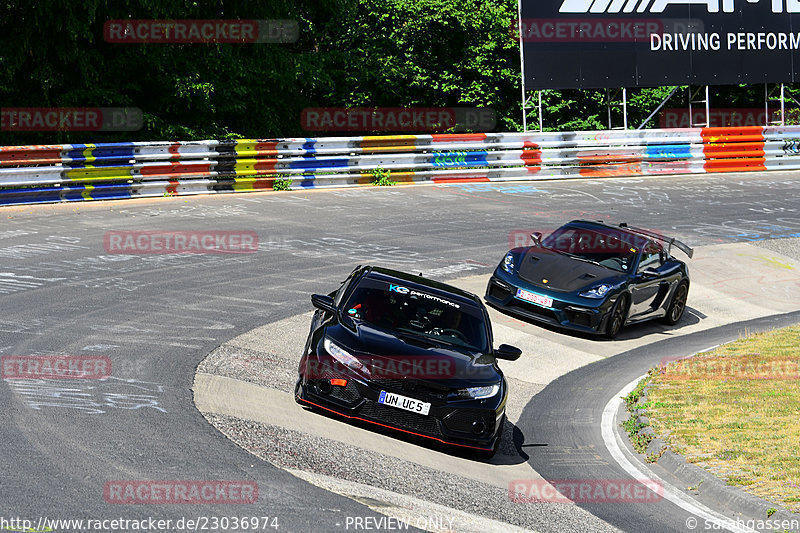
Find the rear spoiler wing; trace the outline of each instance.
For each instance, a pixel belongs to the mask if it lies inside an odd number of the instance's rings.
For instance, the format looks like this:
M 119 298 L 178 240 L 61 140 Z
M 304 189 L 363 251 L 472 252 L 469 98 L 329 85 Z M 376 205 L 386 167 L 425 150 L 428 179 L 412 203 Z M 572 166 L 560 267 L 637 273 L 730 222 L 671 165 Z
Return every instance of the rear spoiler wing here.
M 684 243 L 673 237 L 667 237 L 658 233 L 649 230 L 645 230 L 640 228 L 630 227 L 623 223 L 620 227 L 625 228 L 629 231 L 650 237 L 665 243 L 668 245 L 670 252 L 673 245 L 686 254 L 689 258 L 693 258 L 693 249 Z

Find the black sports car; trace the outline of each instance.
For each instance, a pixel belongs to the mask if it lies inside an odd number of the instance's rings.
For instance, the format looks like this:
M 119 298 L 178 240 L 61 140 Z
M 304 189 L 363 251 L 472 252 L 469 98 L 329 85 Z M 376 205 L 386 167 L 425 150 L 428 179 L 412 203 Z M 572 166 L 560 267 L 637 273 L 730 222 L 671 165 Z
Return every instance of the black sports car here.
M 506 345 L 493 350 L 493 335 L 487 311 L 479 297 L 451 286 L 414 275 L 377 267 L 358 266 L 337 290 L 329 295 L 312 295 L 312 303 L 317 308 L 299 367 L 299 377 L 295 392 L 296 402 L 308 407 L 322 409 L 352 419 L 368 422 L 466 449 L 478 455 L 491 456 L 497 448 L 505 417 L 507 385 L 496 359 L 516 360 L 522 354 L 518 348 Z
M 673 245 L 691 258 L 694 251 L 685 244 L 652 231 L 629 227 L 624 223 L 614 226 L 592 221 L 574 220 L 559 228 L 543 240 L 540 233 L 532 233 L 533 246 L 510 249 L 497 267 L 488 284 L 485 299 L 488 304 L 502 311 L 536 321 L 587 333 L 600 333 L 609 338 L 616 337 L 624 325 L 659 318 L 672 325 L 680 320 L 685 309 L 690 282 L 687 265 L 670 254 Z

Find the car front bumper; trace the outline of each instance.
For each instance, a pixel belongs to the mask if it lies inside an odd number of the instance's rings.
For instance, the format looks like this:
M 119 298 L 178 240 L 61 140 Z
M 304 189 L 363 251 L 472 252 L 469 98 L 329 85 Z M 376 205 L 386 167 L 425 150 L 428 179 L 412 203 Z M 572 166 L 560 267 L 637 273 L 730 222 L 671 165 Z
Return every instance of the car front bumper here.
M 496 397 L 485 400 L 469 400 L 450 402 L 435 399 L 420 391 L 407 391 L 407 385 L 399 382 L 408 380 L 381 380 L 375 382 L 343 376 L 347 381 L 347 386 L 330 385 L 330 379 L 305 379 L 301 376 L 296 395 L 297 403 L 320 408 L 352 420 L 362 421 L 421 437 L 432 439 L 448 445 L 483 451 L 488 451 L 494 448 L 501 432 L 507 391 L 505 385 Z M 378 402 L 381 391 L 391 392 L 423 401 L 431 404 L 428 416 L 385 405 Z
M 499 310 L 537 322 L 570 329 L 576 331 L 595 334 L 604 330 L 615 299 L 609 298 L 595 300 L 587 298 L 576 297 L 530 284 L 498 267 L 488 283 L 484 299 L 491 306 Z M 546 307 L 517 297 L 517 292 L 520 289 L 553 299 L 553 306 Z

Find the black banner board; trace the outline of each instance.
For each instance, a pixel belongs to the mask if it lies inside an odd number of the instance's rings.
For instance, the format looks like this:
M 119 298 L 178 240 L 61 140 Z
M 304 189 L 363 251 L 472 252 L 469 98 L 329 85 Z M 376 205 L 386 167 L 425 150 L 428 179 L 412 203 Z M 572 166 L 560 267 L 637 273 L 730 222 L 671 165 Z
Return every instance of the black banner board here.
M 786 83 L 800 80 L 800 0 L 521 0 L 525 82 L 528 89 L 649 87 L 679 85 L 723 85 L 765 83 Z

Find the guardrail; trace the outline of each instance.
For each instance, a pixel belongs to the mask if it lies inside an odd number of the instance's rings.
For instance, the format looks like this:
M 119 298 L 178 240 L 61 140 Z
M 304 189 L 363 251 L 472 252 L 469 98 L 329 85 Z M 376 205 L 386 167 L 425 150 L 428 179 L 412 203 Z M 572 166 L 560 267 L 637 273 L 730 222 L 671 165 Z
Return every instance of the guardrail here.
M 417 135 L 219 141 L 151 142 L 0 147 L 0 205 L 270 190 L 276 177 L 292 178 L 292 189 L 356 186 L 372 183 L 374 168 L 390 169 L 392 179 L 400 183 L 504 181 L 669 174 L 800 169 L 800 126 L 581 132 L 521 134 L 513 133 Z

